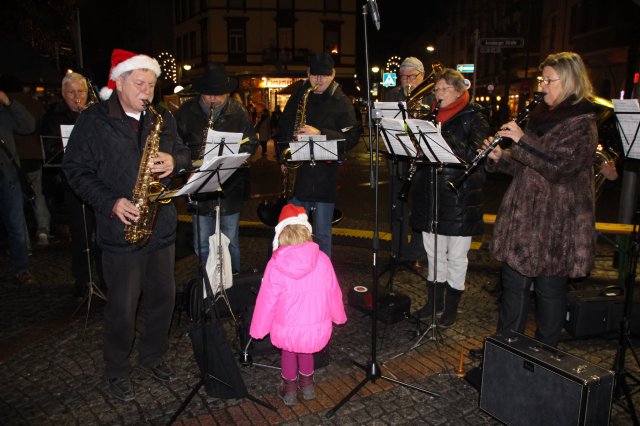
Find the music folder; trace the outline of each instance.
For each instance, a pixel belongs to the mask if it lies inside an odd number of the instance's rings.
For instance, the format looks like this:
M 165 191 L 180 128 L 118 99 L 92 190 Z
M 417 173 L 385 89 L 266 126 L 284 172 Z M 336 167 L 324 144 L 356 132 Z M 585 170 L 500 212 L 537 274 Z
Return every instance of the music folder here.
M 636 159 L 640 159 L 640 107 L 638 99 L 612 99 L 614 106 L 614 111 L 616 118 L 616 122 L 621 139 L 625 157 Z

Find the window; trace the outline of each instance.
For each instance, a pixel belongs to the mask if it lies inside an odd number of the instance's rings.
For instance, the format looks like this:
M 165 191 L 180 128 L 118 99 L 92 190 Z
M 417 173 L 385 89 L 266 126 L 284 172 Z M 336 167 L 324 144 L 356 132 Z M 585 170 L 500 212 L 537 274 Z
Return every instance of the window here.
M 236 54 L 244 52 L 245 36 L 244 29 L 234 28 L 229 30 L 229 44 L 228 49 L 230 53 Z
M 278 59 L 282 61 L 291 61 L 293 57 L 293 27 L 278 27 Z
M 176 56 L 178 61 L 181 61 L 183 58 L 182 44 L 181 37 L 177 37 L 176 40 Z
M 339 56 L 338 56 L 341 51 L 340 22 L 325 22 L 324 26 L 323 45 L 323 50 L 327 52 L 332 52 L 337 50 L 337 53 L 333 55 L 334 61 L 339 62 Z
M 190 57 L 189 54 L 189 45 L 188 36 L 186 33 L 182 38 L 182 42 L 183 58 L 186 59 Z
M 294 0 L 278 0 L 277 7 L 280 10 L 293 10 L 294 6 Z
M 340 12 L 340 5 L 341 1 L 339 0 L 324 0 L 324 11 L 327 12 L 332 12 L 336 13 Z
M 557 29 L 557 18 L 556 16 L 552 16 L 550 20 L 549 29 L 549 43 L 548 47 L 550 50 L 554 50 L 555 46 L 556 33 Z
M 190 57 L 193 58 L 196 56 L 196 35 L 195 31 L 193 31 L 189 34 L 190 48 Z

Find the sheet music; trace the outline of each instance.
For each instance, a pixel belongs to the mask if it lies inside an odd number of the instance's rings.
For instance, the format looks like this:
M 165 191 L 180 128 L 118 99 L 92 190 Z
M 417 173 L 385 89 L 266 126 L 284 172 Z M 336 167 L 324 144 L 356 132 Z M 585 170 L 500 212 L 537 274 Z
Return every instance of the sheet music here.
M 636 159 L 640 159 L 640 131 L 638 130 L 640 125 L 640 106 L 637 99 L 612 99 L 614 106 L 614 111 L 616 115 L 618 131 L 619 131 L 624 151 L 625 151 L 625 156 Z
M 237 154 L 218 156 L 208 161 L 205 161 L 201 168 L 191 175 L 186 184 L 173 195 L 174 197 L 191 194 L 196 192 L 205 193 L 218 191 L 223 183 L 250 157 L 250 153 Z M 201 188 L 202 184 L 209 177 L 209 172 L 217 170 L 216 174 Z
M 441 135 L 439 126 L 437 127 L 430 121 L 415 119 L 406 119 L 407 124 L 419 142 L 420 147 L 427 157 L 430 162 L 437 163 L 456 164 L 460 163 L 459 159 L 455 156 L 448 144 Z
M 387 152 L 397 156 L 405 156 L 414 157 L 417 155 L 417 151 L 410 139 L 404 128 L 404 124 L 402 120 L 382 117 L 380 123 L 385 132 L 386 137 L 382 138 Z
M 62 124 L 64 125 L 60 125 L 61 136 L 63 145 L 63 149 L 66 150 L 66 147 L 68 143 L 68 140 L 71 134 L 74 127 L 74 125 L 66 125 Z
M 207 133 L 205 153 L 203 163 L 205 163 L 220 155 L 220 143 L 224 138 L 224 142 L 222 155 L 229 155 L 238 154 L 240 145 L 242 141 L 243 135 L 242 133 L 232 132 L 222 132 L 211 129 L 208 129 Z
M 401 119 L 402 117 L 401 112 L 398 106 L 398 102 L 374 102 L 374 108 L 382 112 L 382 117 L 384 118 Z M 401 102 L 406 110 L 406 102 Z
M 293 141 L 289 143 L 292 161 L 323 161 L 338 160 L 338 148 L 337 144 L 338 140 L 327 140 L 325 135 L 298 135 L 298 141 Z M 313 152 L 310 150 L 313 142 Z

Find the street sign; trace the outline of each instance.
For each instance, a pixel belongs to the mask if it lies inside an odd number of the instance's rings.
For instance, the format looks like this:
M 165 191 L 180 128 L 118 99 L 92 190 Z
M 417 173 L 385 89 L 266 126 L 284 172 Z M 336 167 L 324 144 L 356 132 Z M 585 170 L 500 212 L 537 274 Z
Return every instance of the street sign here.
M 502 51 L 501 47 L 489 46 L 482 46 L 480 47 L 479 48 L 479 53 L 484 53 L 486 54 L 488 53 L 495 54 L 493 53 L 498 54 L 502 52 Z
M 395 87 L 396 85 L 396 73 L 383 73 L 383 78 L 382 85 L 386 87 Z
M 497 38 L 480 38 L 479 43 L 481 47 L 487 47 L 510 48 L 520 48 L 524 47 L 525 39 L 516 37 L 504 38 L 499 37 Z
M 474 73 L 474 64 L 457 64 L 456 69 L 458 72 L 463 73 Z

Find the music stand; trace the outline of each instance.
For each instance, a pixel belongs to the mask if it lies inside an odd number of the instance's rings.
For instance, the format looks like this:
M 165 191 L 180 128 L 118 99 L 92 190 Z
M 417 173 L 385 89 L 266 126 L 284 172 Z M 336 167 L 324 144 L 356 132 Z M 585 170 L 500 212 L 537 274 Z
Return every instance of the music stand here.
M 211 159 L 205 159 L 201 168 L 194 173 L 183 187 L 177 190 L 164 192 L 153 198 L 156 200 L 216 192 L 222 185 L 248 158 L 249 153 L 218 156 Z M 199 284 L 196 293 L 197 300 L 205 299 L 200 305 L 200 313 L 199 317 L 201 329 L 202 343 L 202 360 L 201 377 L 171 418 L 168 424 L 172 424 L 186 408 L 202 386 L 212 381 L 219 383 L 228 388 L 233 389 L 230 384 L 213 375 L 210 370 L 207 340 L 208 334 L 206 330 L 207 321 L 206 316 L 208 312 L 217 316 L 216 308 L 210 282 L 203 265 L 200 262 L 199 271 Z M 258 404 L 275 411 L 274 407 L 267 403 L 258 399 L 247 393 L 246 398 Z M 196 235 L 200 231 L 196 229 Z
M 86 302 L 86 311 L 84 328 L 86 332 L 92 301 L 94 295 L 106 302 L 107 297 L 104 293 L 97 285 L 93 279 L 91 256 L 91 246 L 89 238 L 89 231 L 87 223 L 87 219 L 86 204 L 84 200 L 80 200 L 81 205 L 84 230 L 85 248 L 88 276 L 88 281 L 86 282 L 87 292 L 78 306 L 74 311 L 72 315 L 73 317 Z M 73 129 L 74 125 L 60 125 L 61 136 L 51 136 L 41 135 L 40 138 L 43 161 L 43 168 L 61 168 L 62 157 L 67 145 L 69 137 Z
M 437 342 L 439 333 L 436 321 L 436 294 L 437 288 L 434 284 L 437 280 L 438 248 L 439 200 L 438 174 L 445 167 L 461 166 L 461 160 L 453 151 L 440 132 L 440 128 L 429 121 L 425 120 L 408 118 L 402 120 L 407 130 L 407 134 L 413 145 L 416 153 L 415 157 L 419 164 L 429 166 L 431 171 L 432 221 L 431 227 L 434 240 L 433 248 L 434 252 L 433 260 L 428 267 L 433 268 L 434 286 L 434 296 L 432 302 L 432 307 L 431 323 L 425 331 L 421 330 L 421 318 L 415 317 L 416 325 L 415 335 L 420 337 L 410 349 L 391 358 L 394 359 L 420 346 L 424 337 L 429 335 L 428 340 Z M 398 106 L 403 109 L 402 103 Z
M 620 334 L 613 368 L 615 377 L 614 395 L 617 403 L 629 413 L 635 425 L 640 424 L 632 398 L 632 394 L 628 380 L 633 381 L 636 386 L 640 384 L 640 379 L 632 374 L 626 367 L 626 353 L 628 349 L 640 368 L 640 361 L 630 339 L 630 321 L 633 309 L 633 295 L 636 282 L 636 272 L 640 255 L 640 235 L 638 231 L 640 224 L 640 211 L 639 207 L 640 193 L 637 184 L 634 191 L 634 204 L 633 226 L 630 238 L 629 253 L 629 258 L 627 262 L 627 272 L 625 278 L 625 296 L 623 317 L 620 324 Z M 625 157 L 640 160 L 640 109 L 638 105 L 638 100 L 614 100 L 614 108 L 616 116 L 616 124 L 619 130 L 625 151 Z M 626 400 L 627 407 L 620 401 L 624 396 Z
M 375 102 L 376 107 L 375 111 L 379 111 L 383 114 L 381 118 L 382 124 L 377 127 L 377 131 L 382 133 L 383 137 L 383 141 L 389 157 L 392 163 L 391 174 L 397 174 L 398 160 L 401 159 L 415 158 L 417 152 L 404 129 L 403 123 L 397 120 L 401 115 L 401 111 L 398 102 Z M 381 276 L 388 272 L 387 288 L 390 293 L 393 293 L 393 281 L 398 270 L 402 268 L 422 279 L 427 279 L 420 272 L 408 265 L 408 263 L 402 260 L 402 249 L 406 242 L 406 237 L 404 234 L 404 215 L 400 215 L 400 239 L 397 253 L 393 253 L 393 247 L 390 261 L 380 274 Z M 408 208 L 407 201 L 396 197 L 395 191 L 391 190 L 390 195 L 393 201 L 392 211 L 399 205 L 396 203 L 404 203 L 403 208 Z M 388 180 L 392 182 L 393 176 Z M 391 220 L 393 222 L 393 214 Z

